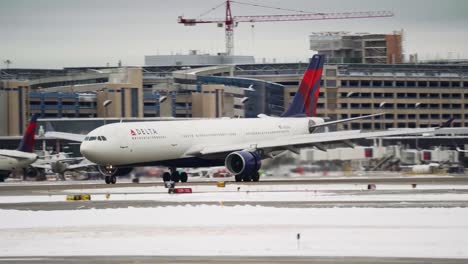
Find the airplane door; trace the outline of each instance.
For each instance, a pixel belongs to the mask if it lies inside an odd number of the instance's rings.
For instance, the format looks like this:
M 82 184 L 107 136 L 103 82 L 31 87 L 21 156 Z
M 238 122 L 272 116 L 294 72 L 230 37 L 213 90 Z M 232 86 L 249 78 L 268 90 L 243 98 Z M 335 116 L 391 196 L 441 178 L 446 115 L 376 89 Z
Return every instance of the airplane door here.
M 125 151 L 128 152 L 132 152 L 133 150 L 133 146 L 131 138 L 131 136 L 123 131 L 123 132 L 120 137 L 120 143 L 119 141 L 120 147 L 120 149 Z

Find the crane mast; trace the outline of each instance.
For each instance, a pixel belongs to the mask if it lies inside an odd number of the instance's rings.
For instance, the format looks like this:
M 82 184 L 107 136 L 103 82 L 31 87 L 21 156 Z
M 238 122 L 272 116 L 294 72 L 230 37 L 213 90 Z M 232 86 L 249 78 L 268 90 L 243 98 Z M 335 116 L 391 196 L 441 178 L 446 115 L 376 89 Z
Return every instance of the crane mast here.
M 389 11 L 376 11 L 354 12 L 328 13 L 307 13 L 305 12 L 296 14 L 282 15 L 263 15 L 241 16 L 233 16 L 231 9 L 231 2 L 235 2 L 237 1 L 226 0 L 225 5 L 225 18 L 206 20 L 197 18 L 195 19 L 188 19 L 181 16 L 178 17 L 178 23 L 183 24 L 186 26 L 193 26 L 197 24 L 215 23 L 220 24 L 224 24 L 225 32 L 226 55 L 230 56 L 234 55 L 234 27 L 240 22 L 248 22 L 252 23 L 265 22 L 292 21 L 324 20 L 341 19 L 375 18 L 391 17 L 395 15 Z

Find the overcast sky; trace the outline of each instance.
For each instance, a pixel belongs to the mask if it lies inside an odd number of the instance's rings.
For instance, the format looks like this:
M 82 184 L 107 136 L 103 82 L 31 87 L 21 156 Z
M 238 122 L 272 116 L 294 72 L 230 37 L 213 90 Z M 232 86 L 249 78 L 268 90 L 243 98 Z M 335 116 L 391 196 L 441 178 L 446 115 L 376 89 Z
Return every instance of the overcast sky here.
M 14 62 L 10 67 L 21 68 L 58 68 L 74 66 L 103 66 L 107 64 L 116 65 L 119 59 L 126 65 L 144 65 L 144 55 L 186 54 L 193 49 L 208 53 L 216 53 L 225 51 L 224 30 L 213 24 L 206 24 L 189 27 L 177 24 L 177 16 L 182 15 L 194 19 L 211 8 L 223 3 L 223 0 L 45 0 L 0 0 L 0 58 L 2 62 L 8 59 Z M 235 30 L 235 54 L 240 55 L 254 55 L 259 62 L 264 57 L 267 61 L 288 62 L 305 61 L 313 52 L 309 50 L 308 36 L 311 32 L 340 31 L 382 33 L 390 33 L 396 30 L 404 29 L 404 50 L 405 54 L 418 53 L 420 59 L 451 58 L 468 58 L 468 1 L 464 0 L 238 0 L 244 2 L 314 12 L 335 12 L 389 10 L 397 15 L 391 18 L 317 21 L 256 23 L 253 28 L 251 23 L 240 23 Z M 233 15 L 287 14 L 291 12 L 254 7 L 233 3 L 232 8 Z M 207 18 L 224 17 L 224 9 L 220 8 L 206 16 Z M 3 62 L 0 67 L 5 68 Z

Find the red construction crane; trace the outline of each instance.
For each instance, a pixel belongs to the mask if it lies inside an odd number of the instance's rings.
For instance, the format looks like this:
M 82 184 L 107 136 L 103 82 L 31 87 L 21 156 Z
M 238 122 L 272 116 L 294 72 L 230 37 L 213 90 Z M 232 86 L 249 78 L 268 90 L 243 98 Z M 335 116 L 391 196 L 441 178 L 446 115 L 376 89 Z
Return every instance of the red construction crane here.
M 221 28 L 224 24 L 225 29 L 226 45 L 226 55 L 234 55 L 234 38 L 233 40 L 234 27 L 240 22 L 249 22 L 253 23 L 260 22 L 289 21 L 321 20 L 341 19 L 372 18 L 391 17 L 395 15 L 389 11 L 377 11 L 355 12 L 331 13 L 313 13 L 282 8 L 277 8 L 252 4 L 236 1 L 226 0 L 225 5 L 225 18 L 206 20 L 198 18 L 192 19 L 188 19 L 181 16 L 178 17 L 178 23 L 183 24 L 186 26 L 193 26 L 197 24 L 210 23 L 217 23 Z M 231 2 L 234 3 L 283 10 L 300 12 L 300 14 L 280 15 L 266 15 L 244 16 L 233 16 L 231 10 Z M 224 3 L 209 10 L 207 13 L 216 9 L 223 5 Z

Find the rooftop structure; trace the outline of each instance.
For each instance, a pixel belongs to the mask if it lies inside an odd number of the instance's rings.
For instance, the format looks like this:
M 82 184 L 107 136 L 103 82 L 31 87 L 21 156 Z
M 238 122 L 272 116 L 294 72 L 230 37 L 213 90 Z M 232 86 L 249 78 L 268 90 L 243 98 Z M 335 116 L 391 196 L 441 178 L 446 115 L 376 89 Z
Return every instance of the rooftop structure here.
M 314 33 L 310 35 L 310 49 L 316 51 L 320 54 L 327 55 L 327 59 L 329 63 L 361 63 L 394 64 L 403 62 L 402 39 L 402 32 L 395 31 L 393 34 L 376 34 L 362 33 L 352 34 L 345 32 L 326 32 Z
M 145 66 L 171 66 L 194 65 L 211 65 L 234 64 L 248 64 L 256 62 L 253 56 L 241 56 L 227 55 L 223 53 L 220 53 L 216 55 L 204 54 L 200 54 L 194 50 L 187 55 L 149 55 L 145 56 Z

